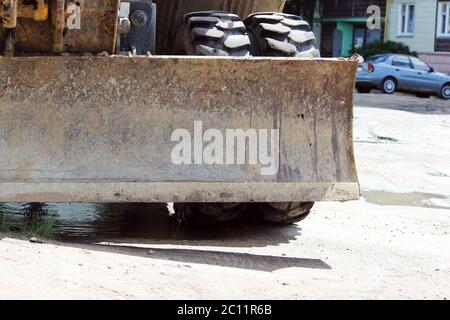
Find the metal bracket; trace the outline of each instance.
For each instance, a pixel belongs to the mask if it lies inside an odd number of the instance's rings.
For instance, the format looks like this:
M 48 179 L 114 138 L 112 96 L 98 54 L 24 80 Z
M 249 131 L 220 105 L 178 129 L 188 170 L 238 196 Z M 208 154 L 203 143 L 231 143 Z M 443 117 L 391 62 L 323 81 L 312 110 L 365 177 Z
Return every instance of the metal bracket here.
M 119 36 L 121 41 L 118 41 L 117 52 L 130 52 L 134 55 L 143 55 L 149 52 L 153 54 L 155 53 L 156 34 L 156 5 L 150 0 L 129 0 L 121 2 L 118 38 Z

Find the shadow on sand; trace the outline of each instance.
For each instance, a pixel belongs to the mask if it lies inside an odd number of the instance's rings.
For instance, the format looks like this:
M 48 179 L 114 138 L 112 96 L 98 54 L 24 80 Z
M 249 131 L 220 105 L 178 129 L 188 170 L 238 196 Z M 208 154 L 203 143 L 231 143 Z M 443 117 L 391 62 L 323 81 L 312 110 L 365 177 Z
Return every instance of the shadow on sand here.
M 190 267 L 182 263 L 196 263 L 269 272 L 290 267 L 317 269 L 331 269 L 331 267 L 321 260 L 296 257 L 263 255 L 251 253 L 235 252 L 220 249 L 214 250 L 196 249 L 191 247 L 250 248 L 272 246 L 289 243 L 301 236 L 301 228 L 296 225 L 283 227 L 251 224 L 245 221 L 237 221 L 231 224 L 208 226 L 189 226 L 181 225 L 169 215 L 166 204 L 91 204 L 87 205 L 69 204 L 43 204 L 39 206 L 27 206 L 16 204 L 0 205 L 0 214 L 9 214 L 17 223 L 24 219 L 30 220 L 30 212 L 35 208 L 36 213 L 50 215 L 56 219 L 56 241 L 49 241 L 58 245 L 96 251 L 171 261 L 168 267 Z M 171 245 L 188 246 L 191 248 L 161 248 L 157 245 Z

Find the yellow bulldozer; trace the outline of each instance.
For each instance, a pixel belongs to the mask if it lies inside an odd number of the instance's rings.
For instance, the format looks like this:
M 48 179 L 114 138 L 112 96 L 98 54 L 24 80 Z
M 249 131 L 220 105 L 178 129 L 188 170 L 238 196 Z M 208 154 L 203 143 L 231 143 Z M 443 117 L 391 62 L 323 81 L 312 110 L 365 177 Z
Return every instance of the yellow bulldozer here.
M 352 99 L 358 60 L 354 59 L 321 59 L 314 34 L 306 21 L 299 16 L 283 13 L 284 0 L 0 0 L 0 202 L 173 202 L 176 216 L 183 221 L 217 222 L 230 220 L 244 214 L 265 222 L 283 224 L 299 221 L 307 217 L 315 201 L 345 201 L 357 199 L 360 193 L 355 166 L 352 138 Z

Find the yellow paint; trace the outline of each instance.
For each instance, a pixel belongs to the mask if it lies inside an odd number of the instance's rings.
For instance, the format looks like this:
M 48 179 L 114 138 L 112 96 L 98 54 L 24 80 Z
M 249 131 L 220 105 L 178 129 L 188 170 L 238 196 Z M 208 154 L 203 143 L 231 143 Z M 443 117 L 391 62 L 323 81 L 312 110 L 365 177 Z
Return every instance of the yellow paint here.
M 37 5 L 35 10 L 32 5 L 25 5 L 24 6 L 23 1 L 19 1 L 18 6 L 17 13 L 17 17 L 22 18 L 26 18 L 31 19 L 35 21 L 46 21 L 48 18 L 48 4 L 43 0 L 37 0 Z M 4 16 L 3 15 L 3 11 L 1 10 L 0 11 L 0 17 Z M 4 3 L 2 2 L 4 1 L 0 0 L 0 4 Z M 0 9 L 3 9 L 2 8 L 0 5 Z
M 389 23 L 388 19 L 389 15 L 389 10 L 390 0 L 386 0 L 386 11 L 385 22 L 384 37 L 384 41 L 388 41 L 388 29 Z

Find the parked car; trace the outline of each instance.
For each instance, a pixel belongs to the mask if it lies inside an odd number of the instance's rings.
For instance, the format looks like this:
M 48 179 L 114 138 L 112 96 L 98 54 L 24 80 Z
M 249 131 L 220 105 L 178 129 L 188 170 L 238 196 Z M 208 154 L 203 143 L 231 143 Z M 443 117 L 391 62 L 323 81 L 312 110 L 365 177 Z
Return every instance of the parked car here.
M 360 66 L 357 73 L 356 86 L 357 91 L 361 93 L 368 93 L 373 89 L 380 89 L 387 94 L 391 94 L 397 91 L 403 91 L 415 93 L 421 97 L 427 98 L 433 95 L 437 95 L 445 99 L 450 99 L 450 76 L 436 71 L 424 62 L 417 58 L 412 56 L 397 54 L 381 54 L 369 58 L 365 63 Z

